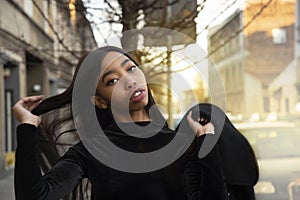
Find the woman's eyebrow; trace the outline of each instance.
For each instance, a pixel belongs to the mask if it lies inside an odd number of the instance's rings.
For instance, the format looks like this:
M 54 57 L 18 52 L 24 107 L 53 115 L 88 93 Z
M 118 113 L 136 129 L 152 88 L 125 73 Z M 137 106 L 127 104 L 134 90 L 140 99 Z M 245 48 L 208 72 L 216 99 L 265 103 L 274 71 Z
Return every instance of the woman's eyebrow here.
M 104 74 L 102 78 L 102 83 L 104 83 L 105 78 L 110 74 L 114 73 L 114 70 L 110 70 L 105 73 Z
M 110 70 L 105 73 L 104 74 L 102 78 L 102 83 L 103 83 L 106 77 L 110 74 L 114 73 L 116 71 L 112 70 Z M 120 65 L 122 66 L 120 67 L 124 67 L 127 63 L 131 61 L 130 59 L 124 59 L 126 60 L 122 61 Z
M 125 64 L 126 66 L 126 63 L 130 61 L 130 59 L 125 59 L 125 60 L 121 62 L 121 63 L 122 68 Z

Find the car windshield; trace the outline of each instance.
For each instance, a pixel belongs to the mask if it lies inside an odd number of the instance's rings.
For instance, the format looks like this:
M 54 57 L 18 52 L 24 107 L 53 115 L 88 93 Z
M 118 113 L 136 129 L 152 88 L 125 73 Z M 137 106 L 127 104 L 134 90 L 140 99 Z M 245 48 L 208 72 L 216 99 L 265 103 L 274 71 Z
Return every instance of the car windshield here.
M 280 128 L 280 127 L 273 128 L 267 127 L 269 128 L 254 128 L 245 130 L 241 130 L 252 146 L 257 158 L 270 158 L 287 157 L 291 157 L 300 156 L 300 129 L 293 127 L 285 127 Z

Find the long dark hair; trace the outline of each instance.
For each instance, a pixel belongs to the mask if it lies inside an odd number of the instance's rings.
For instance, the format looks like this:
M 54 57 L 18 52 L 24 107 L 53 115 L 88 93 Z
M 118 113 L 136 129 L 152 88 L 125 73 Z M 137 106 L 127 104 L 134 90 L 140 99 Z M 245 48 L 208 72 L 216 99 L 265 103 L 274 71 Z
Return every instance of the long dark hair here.
M 74 122 L 74 117 L 72 111 L 72 102 L 74 85 L 80 68 L 86 67 L 84 64 L 85 59 L 88 59 L 89 54 L 93 52 L 97 57 L 97 62 L 91 66 L 100 68 L 104 57 L 110 52 L 118 52 L 126 56 L 134 62 L 138 67 L 138 65 L 129 55 L 129 54 L 122 49 L 112 46 L 106 46 L 94 50 L 86 54 L 79 60 L 72 80 L 68 88 L 60 94 L 47 98 L 36 108 L 32 112 L 33 114 L 40 115 L 42 119 L 39 129 L 41 160 L 41 168 L 45 172 L 51 168 L 51 166 L 55 164 L 59 157 L 67 151 L 69 147 L 80 141 Z M 81 184 L 76 187 L 72 193 L 63 199 L 72 199 L 74 200 L 85 199 L 91 195 L 86 195 L 87 188 L 90 186 L 88 181 L 83 180 Z M 100 124 L 103 129 L 110 124 L 113 123 L 112 113 L 110 109 L 98 109 L 97 116 Z M 150 89 L 148 89 L 148 103 L 145 108 L 148 113 L 151 107 L 154 109 L 155 116 L 163 118 L 161 114 L 155 105 L 155 102 L 151 93 Z

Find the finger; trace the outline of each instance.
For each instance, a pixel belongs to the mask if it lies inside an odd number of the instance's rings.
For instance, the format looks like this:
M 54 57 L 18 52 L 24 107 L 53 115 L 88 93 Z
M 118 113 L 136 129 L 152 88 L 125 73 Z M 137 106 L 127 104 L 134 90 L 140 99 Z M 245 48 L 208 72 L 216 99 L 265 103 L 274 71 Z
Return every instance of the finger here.
M 37 103 L 39 103 L 43 100 L 36 100 L 34 101 L 30 101 L 26 103 L 26 106 L 29 110 L 30 108 L 31 107 Z
M 27 109 L 29 110 L 36 102 L 40 102 L 43 98 L 43 96 L 29 96 L 31 97 L 26 97 L 22 99 L 23 103 L 22 105 Z
M 199 124 L 197 128 L 197 132 L 196 133 L 198 137 L 205 134 L 205 130 L 203 126 L 198 123 Z
M 15 110 L 15 111 L 20 109 L 24 109 L 29 110 L 31 106 L 35 104 L 35 103 L 40 101 L 44 98 L 43 97 L 42 95 L 38 96 L 35 96 L 25 97 L 21 99 L 13 106 L 13 110 Z
M 30 106 L 28 108 L 29 111 L 31 111 L 39 105 L 42 101 L 43 100 L 40 100 L 34 103 Z
M 196 123 L 196 121 L 192 119 L 192 112 L 190 111 L 187 116 L 187 120 L 189 125 L 193 130 L 194 132 L 195 130 L 197 121 Z
M 191 118 L 191 113 L 193 112 L 190 111 L 187 116 L 187 119 L 190 120 Z
M 25 108 L 26 107 L 26 103 L 25 105 L 24 99 L 21 99 L 18 101 L 17 102 L 13 107 L 13 109 Z
M 24 103 L 33 102 L 39 101 L 43 99 L 43 96 L 41 95 L 37 95 L 39 96 L 31 96 L 22 98 L 22 100 Z
M 191 110 L 187 116 L 187 120 L 190 127 L 197 136 L 199 136 L 203 134 L 204 132 L 203 126 L 196 121 L 192 119 L 191 115 L 191 113 L 192 115 Z
M 204 126 L 205 134 L 215 134 L 214 127 L 214 125 L 210 122 L 208 123 Z

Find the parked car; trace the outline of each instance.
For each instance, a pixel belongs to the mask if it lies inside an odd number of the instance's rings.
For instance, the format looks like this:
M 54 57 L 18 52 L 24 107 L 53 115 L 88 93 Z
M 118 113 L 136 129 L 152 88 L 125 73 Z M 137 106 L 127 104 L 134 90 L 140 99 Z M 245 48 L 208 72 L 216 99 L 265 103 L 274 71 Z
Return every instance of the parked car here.
M 294 192 L 295 193 L 298 191 L 294 191 L 296 186 L 289 188 L 289 184 L 300 178 L 300 127 L 292 123 L 284 122 L 263 122 L 259 123 L 235 124 L 235 125 L 248 140 L 252 147 L 256 155 L 259 167 L 259 180 L 255 187 L 256 200 L 288 200 L 292 195 L 288 193 Z M 293 200 L 297 200 L 294 197 Z

